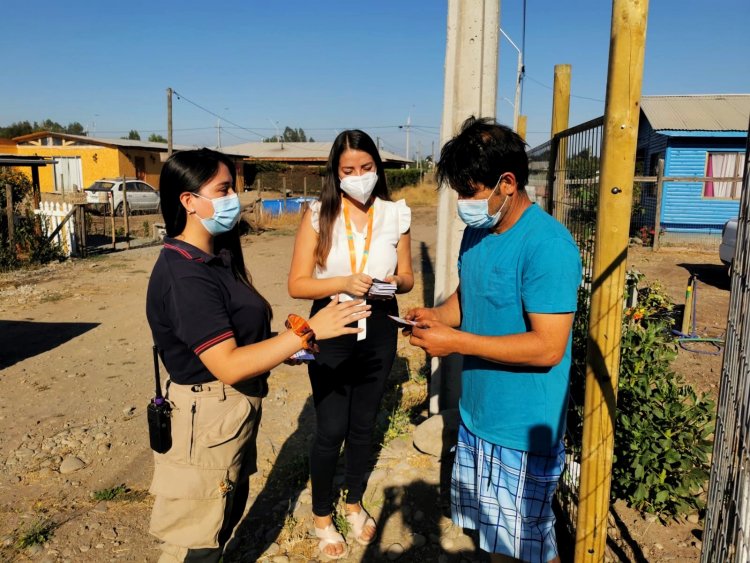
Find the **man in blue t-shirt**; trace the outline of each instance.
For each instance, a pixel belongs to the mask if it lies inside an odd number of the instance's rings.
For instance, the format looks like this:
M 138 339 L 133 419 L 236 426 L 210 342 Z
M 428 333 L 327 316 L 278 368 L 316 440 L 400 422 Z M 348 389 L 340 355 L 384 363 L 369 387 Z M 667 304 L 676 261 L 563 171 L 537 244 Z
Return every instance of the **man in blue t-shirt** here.
M 405 316 L 420 323 L 412 331 L 410 342 L 438 358 L 455 352 L 464 355 L 459 406 L 461 419 L 451 485 L 452 518 L 457 525 L 479 531 L 480 547 L 492 554 L 492 561 L 518 560 L 540 562 L 559 561 L 551 502 L 565 461 L 563 441 L 571 358 L 571 331 L 581 277 L 581 260 L 576 244 L 564 226 L 531 202 L 524 189 L 529 175 L 524 141 L 511 130 L 488 119 L 469 118 L 458 135 L 444 145 L 437 168 L 438 181 L 458 192 L 458 214 L 466 224 L 458 259 L 459 287 L 444 303 L 434 308 L 411 309 Z

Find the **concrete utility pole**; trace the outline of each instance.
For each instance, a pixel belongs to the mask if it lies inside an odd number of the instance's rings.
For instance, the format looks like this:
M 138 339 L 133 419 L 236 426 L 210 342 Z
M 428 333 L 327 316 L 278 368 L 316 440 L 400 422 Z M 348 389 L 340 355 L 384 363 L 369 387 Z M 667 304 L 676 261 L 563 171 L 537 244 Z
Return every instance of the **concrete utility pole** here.
M 443 113 L 440 140 L 441 146 L 457 133 L 464 120 L 473 115 L 479 117 L 494 117 L 496 112 L 500 6 L 500 0 L 480 0 L 469 2 L 458 0 L 448 0 L 447 31 Z M 456 264 L 463 226 L 456 214 L 456 193 L 444 186 L 439 194 L 437 250 L 435 270 L 434 304 L 439 305 L 454 292 L 458 284 Z M 430 391 L 430 413 L 435 414 L 444 408 L 455 407 L 460 393 L 460 380 L 461 358 L 454 355 L 441 360 L 433 358 Z
M 604 561 L 607 531 L 619 367 L 623 303 L 630 218 L 632 208 L 633 184 L 648 10 L 648 0 L 613 0 L 610 51 L 603 134 L 590 316 L 589 320 L 581 476 L 577 522 L 575 557 L 576 563 Z
M 173 138 L 172 115 L 172 95 L 173 91 L 172 88 L 167 88 L 167 142 L 168 146 L 167 151 L 167 158 L 171 157 L 173 150 Z

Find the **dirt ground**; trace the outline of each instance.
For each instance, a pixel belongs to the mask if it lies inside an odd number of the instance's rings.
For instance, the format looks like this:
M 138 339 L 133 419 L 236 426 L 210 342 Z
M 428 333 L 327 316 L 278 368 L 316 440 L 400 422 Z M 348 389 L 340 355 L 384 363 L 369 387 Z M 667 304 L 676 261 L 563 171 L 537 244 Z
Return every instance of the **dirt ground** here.
M 0 485 L 0 559 L 11 561 L 155 561 L 158 557 L 157 542 L 146 533 L 151 502 L 147 492 L 153 466 L 147 440 L 145 408 L 152 393 L 151 339 L 143 308 L 148 277 L 160 247 L 150 246 L 0 275 Z M 484 561 L 470 538 L 450 523 L 440 482 L 446 470 L 437 458 L 418 452 L 411 444 L 411 429 L 427 415 L 424 406 L 427 393 L 422 356 L 401 339 L 389 399 L 413 407 L 413 419 L 392 424 L 369 480 L 365 504 L 378 519 L 381 530 L 377 543 L 364 549 L 353 542 L 349 561 Z M 305 367 L 282 366 L 273 372 L 259 437 L 259 472 L 251 480 L 251 508 L 225 561 L 318 561 L 317 542 L 310 537 L 311 501 L 306 475 L 306 453 L 313 432 L 314 418 Z M 730 283 L 715 254 L 668 248 L 658 253 L 632 247 L 628 262 L 651 279 L 660 279 L 678 304 L 682 304 L 688 274 L 696 273 L 700 282 L 696 331 L 709 336 L 723 335 Z M 618 503 L 613 507 L 610 548 L 611 560 L 660 561 L 699 561 L 702 522 L 680 522 L 665 526 Z M 309 304 L 290 300 L 285 287 L 293 239 L 292 231 L 282 229 L 244 238 L 246 261 L 257 286 L 274 306 L 274 329 L 278 329 L 289 312 L 307 313 Z M 417 283 L 413 292 L 399 300 L 402 311 L 429 298 L 435 246 L 435 208 L 415 208 L 412 233 Z M 698 388 L 716 394 L 722 358 L 680 350 L 676 369 Z M 386 427 L 389 411 L 382 414 Z

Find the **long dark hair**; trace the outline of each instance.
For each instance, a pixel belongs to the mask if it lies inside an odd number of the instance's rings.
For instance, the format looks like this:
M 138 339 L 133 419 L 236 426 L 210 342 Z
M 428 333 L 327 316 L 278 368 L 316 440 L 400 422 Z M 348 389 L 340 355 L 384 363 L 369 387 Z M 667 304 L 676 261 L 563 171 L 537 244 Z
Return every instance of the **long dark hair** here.
M 159 190 L 161 210 L 168 237 L 176 237 L 184 231 L 187 220 L 187 212 L 180 200 L 180 194 L 187 192 L 196 193 L 217 174 L 221 162 L 227 167 L 232 177 L 232 185 L 236 185 L 236 164 L 224 154 L 205 148 L 195 150 L 181 151 L 172 155 L 166 162 L 160 174 Z M 214 253 L 218 254 L 223 250 L 229 251 L 231 258 L 231 268 L 234 276 L 259 296 L 266 304 L 269 320 L 272 315 L 271 307 L 267 300 L 260 294 L 254 286 L 245 265 L 240 240 L 239 223 L 228 232 L 213 237 Z
M 340 180 L 338 176 L 339 161 L 342 153 L 348 150 L 359 150 L 367 153 L 374 159 L 378 179 L 372 194 L 382 200 L 390 201 L 383 164 L 377 147 L 370 136 L 360 130 L 345 130 L 337 136 L 332 145 L 326 168 L 326 173 L 320 198 L 319 235 L 315 251 L 316 263 L 321 267 L 325 267 L 332 244 L 333 226 L 340 212 L 341 204 Z

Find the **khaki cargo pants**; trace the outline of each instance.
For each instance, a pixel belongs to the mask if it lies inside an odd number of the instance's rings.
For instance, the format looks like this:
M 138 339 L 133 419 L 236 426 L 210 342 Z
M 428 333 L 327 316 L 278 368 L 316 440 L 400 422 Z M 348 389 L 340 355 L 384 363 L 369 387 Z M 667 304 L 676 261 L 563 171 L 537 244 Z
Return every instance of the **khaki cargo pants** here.
M 159 563 L 188 562 L 216 562 L 221 558 L 224 546 L 244 514 L 249 490 L 249 476 L 256 471 L 256 437 L 261 415 L 261 398 L 244 394 L 241 386 L 232 387 L 219 382 L 191 386 L 168 383 L 167 398 L 173 406 L 171 424 L 172 448 L 164 454 L 155 453 L 155 469 L 150 491 L 155 497 L 149 532 L 164 542 Z

